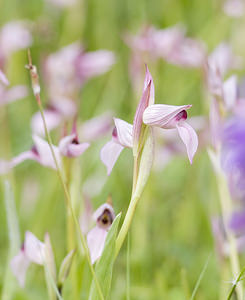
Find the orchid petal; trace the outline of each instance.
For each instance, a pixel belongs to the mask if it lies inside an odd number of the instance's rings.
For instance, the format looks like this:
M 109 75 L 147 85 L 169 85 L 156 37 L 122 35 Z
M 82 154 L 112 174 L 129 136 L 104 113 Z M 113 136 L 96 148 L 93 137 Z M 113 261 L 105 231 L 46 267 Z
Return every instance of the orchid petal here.
M 124 147 L 117 143 L 113 140 L 107 142 L 101 150 L 100 155 L 101 160 L 107 168 L 107 175 L 109 176 L 112 170 L 114 165 L 118 158 L 121 152 L 124 148 Z
M 191 106 L 192 105 L 187 105 L 177 106 L 160 104 L 156 104 L 150 106 L 145 109 L 143 116 L 143 121 L 146 125 L 155 126 L 167 129 L 172 128 L 174 128 L 178 122 L 178 120 L 175 122 L 174 118 L 181 112 L 190 108 Z
M 25 284 L 25 282 L 26 272 L 30 264 L 30 261 L 25 254 L 25 253 L 24 249 L 21 249 L 18 254 L 11 259 L 10 264 L 11 269 L 14 275 L 18 281 L 19 285 L 23 288 Z
M 133 147 L 133 126 L 125 121 L 117 118 L 114 118 L 114 122 L 116 127 L 116 136 L 113 136 L 117 142 L 121 144 L 121 146 L 131 148 Z
M 187 154 L 190 162 L 192 165 L 193 158 L 197 150 L 198 144 L 198 138 L 196 133 L 194 129 L 186 122 L 179 122 L 176 126 L 180 137 L 184 143 L 186 147 L 187 151 Z
M 97 226 L 96 226 L 88 233 L 87 238 L 87 242 L 90 254 L 91 259 L 91 263 L 94 264 L 96 260 L 100 257 L 103 251 L 107 234 L 107 231 Z
M 74 144 L 70 144 L 68 148 L 68 156 L 71 157 L 77 157 L 81 155 L 90 147 L 90 143 L 88 143 L 84 142 L 86 143 Z
M 45 244 L 39 240 L 37 238 L 34 234 L 28 231 L 25 233 L 25 237 L 24 250 L 26 256 L 30 261 L 40 265 L 42 265 L 44 264 L 45 256 Z
M 136 148 L 139 142 L 141 131 L 143 120 L 142 122 L 143 116 L 143 114 L 145 110 L 148 106 L 150 104 L 154 104 L 154 87 L 152 77 L 149 71 L 147 65 L 146 67 L 146 71 L 144 83 L 143 93 L 135 114 L 133 125 L 133 141 L 135 150 L 137 151 L 137 149 Z
M 36 149 L 38 153 L 38 157 L 36 160 L 41 164 L 45 166 L 50 167 L 54 169 L 56 169 L 56 165 L 48 142 L 47 142 L 40 137 L 36 135 L 33 135 L 33 139 Z M 58 165 L 61 166 L 61 159 L 58 147 L 52 145 L 52 147 L 54 151 L 55 156 L 57 160 Z

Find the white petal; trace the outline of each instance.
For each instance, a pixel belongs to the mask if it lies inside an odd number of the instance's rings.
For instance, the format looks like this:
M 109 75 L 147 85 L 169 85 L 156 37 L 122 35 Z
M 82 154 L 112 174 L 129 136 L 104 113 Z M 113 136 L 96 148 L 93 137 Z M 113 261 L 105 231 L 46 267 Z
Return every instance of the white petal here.
M 107 234 L 107 231 L 97 226 L 96 226 L 88 233 L 87 238 L 87 242 L 90 254 L 92 264 L 94 264 L 96 260 L 100 257 L 103 251 L 106 238 Z
M 124 147 L 117 143 L 113 140 L 112 140 L 107 143 L 104 146 L 101 150 L 100 155 L 101 160 L 107 168 L 107 175 L 110 175 L 111 171 L 121 152 L 124 148 Z
M 25 284 L 25 282 L 26 272 L 29 266 L 30 262 L 30 261 L 26 256 L 24 250 L 21 249 L 18 254 L 11 259 L 10 264 L 11 269 L 14 275 L 17 279 L 19 283 L 19 285 L 23 288 Z
M 185 105 L 179 106 L 160 104 L 156 104 L 150 106 L 145 109 L 143 116 L 143 122 L 148 125 L 155 126 L 167 129 L 176 127 L 176 124 L 171 124 L 171 122 L 174 118 L 174 117 L 178 115 L 181 111 L 189 109 L 192 105 Z
M 187 154 L 190 162 L 192 165 L 192 161 L 195 154 L 197 150 L 198 144 L 198 139 L 197 135 L 195 131 L 188 123 L 184 122 L 181 122 L 177 124 L 177 126 L 178 132 L 181 138 L 185 145 L 187 150 Z
M 28 231 L 27 231 L 25 235 L 24 250 L 26 257 L 32 262 L 42 265 L 44 264 L 45 256 L 45 244 L 39 240 L 37 239 L 35 235 Z
M 127 147 L 132 148 L 133 146 L 133 126 L 125 121 L 117 118 L 114 118 L 114 122 L 116 127 L 117 133 L 117 140 L 123 147 Z

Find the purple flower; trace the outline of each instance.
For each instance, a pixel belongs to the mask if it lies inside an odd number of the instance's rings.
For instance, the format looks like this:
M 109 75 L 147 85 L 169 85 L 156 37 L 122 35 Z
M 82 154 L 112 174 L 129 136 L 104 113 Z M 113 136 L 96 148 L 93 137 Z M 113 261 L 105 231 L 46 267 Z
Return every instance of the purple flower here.
M 108 233 L 108 231 L 115 217 L 114 211 L 111 205 L 107 203 L 106 203 L 102 205 L 94 212 L 93 217 L 94 221 L 96 222 L 96 226 L 89 231 L 87 235 L 87 239 L 88 247 L 90 252 L 91 260 L 92 264 L 94 264 L 96 260 L 98 260 L 102 254 L 104 248 L 106 237 Z
M 231 192 L 235 197 L 245 200 L 245 164 L 245 118 L 233 118 L 226 123 L 223 131 L 222 140 L 222 148 L 221 163 L 224 170 L 226 172 Z

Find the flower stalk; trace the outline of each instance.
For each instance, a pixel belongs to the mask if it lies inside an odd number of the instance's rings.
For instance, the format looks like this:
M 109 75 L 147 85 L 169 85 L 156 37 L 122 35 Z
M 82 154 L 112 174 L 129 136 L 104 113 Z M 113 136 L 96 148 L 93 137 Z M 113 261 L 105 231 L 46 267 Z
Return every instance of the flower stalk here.
M 102 291 L 91 262 L 88 248 L 77 219 L 74 211 L 72 206 L 72 202 L 70 196 L 66 183 L 59 165 L 55 154 L 52 146 L 52 142 L 51 137 L 48 130 L 44 114 L 43 109 L 42 103 L 40 95 L 40 88 L 37 71 L 36 67 L 32 64 L 32 60 L 31 56 L 30 49 L 28 49 L 28 62 L 27 69 L 29 69 L 32 82 L 32 86 L 35 98 L 36 98 L 37 102 L 41 115 L 44 127 L 45 132 L 50 148 L 56 167 L 58 176 L 61 182 L 64 192 L 67 206 L 70 211 L 76 228 L 79 234 L 81 243 L 91 272 L 94 280 L 101 300 L 104 300 L 104 297 Z

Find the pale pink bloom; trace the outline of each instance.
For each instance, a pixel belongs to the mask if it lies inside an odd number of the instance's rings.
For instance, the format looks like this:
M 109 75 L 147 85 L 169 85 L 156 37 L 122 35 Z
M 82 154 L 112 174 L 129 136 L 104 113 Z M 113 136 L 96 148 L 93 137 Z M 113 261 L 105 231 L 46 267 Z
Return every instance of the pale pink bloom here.
M 61 123 L 74 117 L 76 113 L 76 106 L 74 102 L 73 101 L 63 97 L 59 97 L 51 100 L 49 106 L 48 104 L 48 108 L 44 110 L 44 114 L 47 127 L 48 131 L 50 131 L 58 127 Z M 38 110 L 38 112 L 34 114 L 31 120 L 31 124 L 32 132 L 36 134 L 41 136 L 45 136 L 45 132 L 43 122 L 43 120 L 40 112 Z
M 78 90 L 85 81 L 91 78 L 102 74 L 108 71 L 115 62 L 115 57 L 113 52 L 105 50 L 100 50 L 92 52 L 85 52 L 80 44 L 78 42 L 64 47 L 57 52 L 50 55 L 47 59 L 45 65 L 46 77 L 49 88 L 49 93 L 51 97 L 60 96 L 60 95 L 69 97 L 74 94 L 74 91 Z
M 87 241 L 91 259 L 92 264 L 93 264 L 99 259 L 102 254 L 104 248 L 105 242 L 108 232 L 115 217 L 114 211 L 111 205 L 110 205 L 106 203 L 102 205 L 94 212 L 93 217 L 94 221 L 96 222 L 96 226 L 92 229 L 91 229 L 87 235 Z
M 29 25 L 27 22 L 23 21 L 11 21 L 3 26 L 0 32 L 0 56 L 3 56 L 4 59 L 10 56 L 12 53 L 21 49 L 24 49 L 28 47 L 32 44 L 32 37 L 29 29 Z
M 224 12 L 229 16 L 232 17 L 238 18 L 243 16 L 245 12 L 245 5 L 244 0 L 226 0 L 223 7 Z
M 70 135 L 64 137 L 60 140 L 59 145 L 59 150 L 61 154 L 61 155 L 69 157 L 77 157 L 83 154 L 87 149 L 90 145 L 89 143 L 79 143 L 78 137 L 76 131 L 73 130 L 73 133 Z
M 111 113 L 105 113 L 103 114 L 95 117 L 84 122 L 79 126 L 78 131 L 79 136 L 82 140 L 91 141 L 95 140 L 102 137 L 108 133 L 112 128 L 112 120 Z
M 28 231 L 27 231 L 25 235 L 25 239 L 24 243 L 19 252 L 16 256 L 13 257 L 10 263 L 10 266 L 13 273 L 17 279 L 21 287 L 24 287 L 25 282 L 26 272 L 31 262 L 41 265 L 43 265 L 45 260 L 45 244 L 38 240 L 35 235 Z
M 9 85 L 9 82 L 6 76 L 3 72 L 3 71 L 0 70 L 0 82 L 1 82 L 5 85 Z
M 7 89 L 4 87 L 0 85 L 0 106 L 8 104 L 26 97 L 28 94 L 28 90 L 26 86 L 22 85 L 18 85 Z
M 187 38 L 185 35 L 185 29 L 180 25 L 177 25 L 160 30 L 153 27 L 147 27 L 142 30 L 138 35 L 134 36 L 126 35 L 125 40 L 126 42 L 133 51 L 133 55 L 137 60 L 137 56 L 147 54 L 152 58 L 161 58 L 166 60 L 170 63 L 181 66 L 186 67 L 201 67 L 206 57 L 206 53 L 204 45 L 200 42 L 194 39 Z
M 12 168 L 26 160 L 33 160 L 44 166 L 56 169 L 56 167 L 49 144 L 44 140 L 38 136 L 37 135 L 33 135 L 34 146 L 33 146 L 31 150 L 26 150 L 28 151 L 23 152 L 10 160 L 10 161 L 1 160 L 0 163 L 0 174 L 4 174 L 9 172 Z M 59 166 L 61 166 L 61 160 L 59 150 L 56 146 L 52 145 Z
M 142 121 L 143 113 L 147 106 L 154 103 L 154 86 L 152 77 L 146 65 L 146 71 L 143 90 L 142 97 L 137 108 L 134 120 L 133 126 L 130 124 L 120 119 L 114 118 L 115 126 L 112 134 L 112 138 L 101 150 L 100 156 L 102 161 L 107 168 L 107 174 L 110 175 L 111 171 L 121 152 L 125 148 L 133 148 L 137 151 L 138 144 L 142 125 Z
M 187 114 L 186 110 L 192 106 L 190 105 L 177 106 L 169 105 L 159 104 L 157 105 L 152 105 L 146 108 L 143 115 L 143 122 L 147 125 L 160 127 L 164 129 L 168 129 L 177 128 L 179 135 L 181 139 L 185 145 L 187 150 L 187 154 L 190 162 L 191 163 L 196 152 L 198 144 L 198 138 L 196 133 L 192 127 L 186 122 Z
M 98 51 L 88 52 L 82 53 L 77 57 L 75 65 L 76 69 L 76 73 L 78 77 L 81 81 L 82 82 L 96 76 L 103 74 L 109 70 L 115 62 L 115 56 L 113 52 L 112 51 L 104 50 L 96 50 Z

